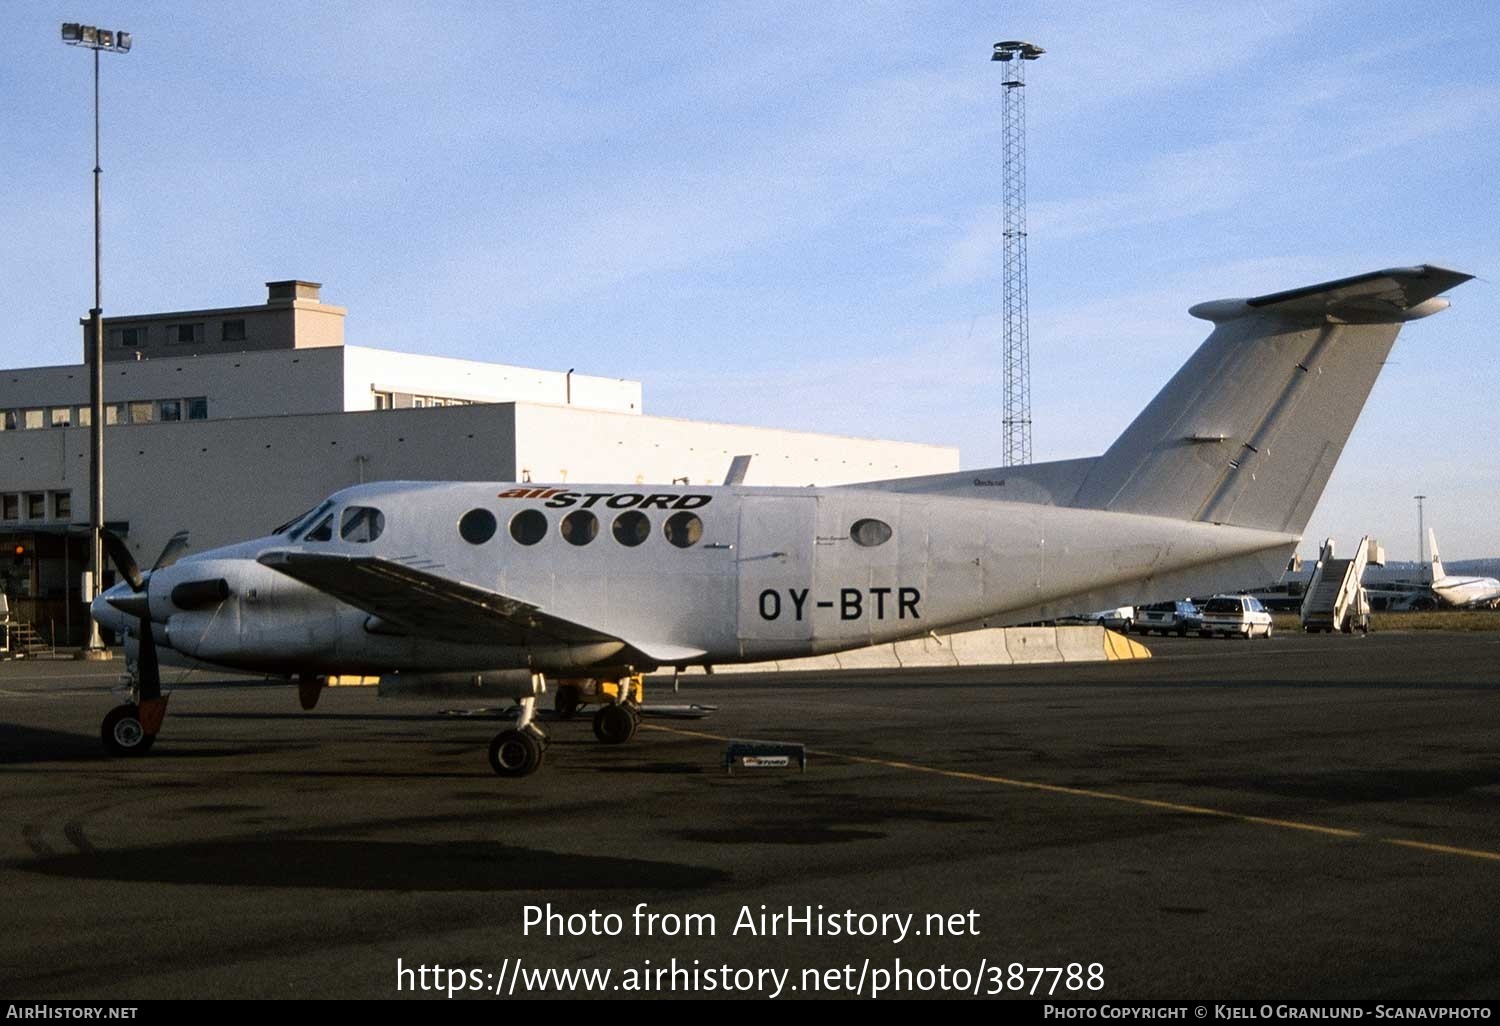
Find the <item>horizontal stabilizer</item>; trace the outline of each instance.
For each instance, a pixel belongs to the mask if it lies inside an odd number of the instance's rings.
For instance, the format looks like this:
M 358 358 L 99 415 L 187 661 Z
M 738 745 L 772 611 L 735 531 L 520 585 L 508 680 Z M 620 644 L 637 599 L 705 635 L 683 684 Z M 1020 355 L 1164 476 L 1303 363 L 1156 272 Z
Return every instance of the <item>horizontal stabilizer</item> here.
M 1446 301 L 1433 301 L 1442 293 L 1471 279 L 1472 275 L 1433 265 L 1421 265 L 1371 272 L 1347 278 L 1241 300 L 1218 300 L 1192 306 L 1191 315 L 1218 323 L 1263 312 L 1286 319 L 1314 323 L 1384 324 L 1409 322 L 1447 308 Z

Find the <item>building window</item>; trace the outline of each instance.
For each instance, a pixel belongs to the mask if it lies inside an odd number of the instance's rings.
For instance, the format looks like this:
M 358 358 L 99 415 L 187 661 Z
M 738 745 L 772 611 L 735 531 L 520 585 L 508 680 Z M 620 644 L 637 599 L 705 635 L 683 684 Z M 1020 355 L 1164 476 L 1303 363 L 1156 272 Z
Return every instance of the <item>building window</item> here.
M 389 392 L 373 391 L 374 409 L 379 410 L 386 410 L 392 408 L 392 394 Z
M 133 424 L 142 423 L 151 423 L 154 419 L 154 403 L 150 401 L 139 401 L 129 403 L 129 422 Z
M 182 418 L 182 404 L 180 400 L 171 399 L 160 401 L 160 418 L 163 422 L 172 421 L 180 421 Z
M 246 337 L 245 321 L 240 319 L 222 321 L 222 341 L 244 341 Z
M 15 430 L 19 427 L 18 413 L 16 410 L 5 410 L 0 418 L 0 430 Z
M 0 498 L 0 517 L 7 521 L 14 521 L 19 519 L 19 494 L 9 493 Z
M 78 406 L 75 411 L 74 422 L 77 426 L 83 427 L 87 427 L 91 426 L 91 408 L 88 406 Z
M 105 406 L 105 422 L 106 426 L 124 423 L 128 423 L 125 403 L 112 403 Z
M 61 521 L 70 521 L 72 516 L 71 509 L 71 496 L 69 491 L 53 492 L 54 519 Z
M 44 410 L 40 409 L 29 409 L 23 411 L 23 424 L 25 429 L 40 429 L 45 425 Z
M 27 493 L 26 497 L 27 519 L 32 520 L 44 520 L 46 516 L 46 497 L 44 493 Z
M 193 397 L 186 400 L 187 406 L 187 420 L 203 420 L 208 419 L 208 401 L 206 397 Z
M 142 327 L 111 328 L 109 335 L 111 344 L 118 348 L 139 348 L 145 345 L 146 339 L 146 329 Z
M 173 343 L 184 344 L 201 342 L 204 337 L 204 325 L 200 323 L 184 323 L 170 326 L 168 330 L 168 337 Z
M 51 427 L 67 427 L 71 425 L 71 414 L 72 412 L 70 407 L 61 407 L 49 409 L 49 422 Z

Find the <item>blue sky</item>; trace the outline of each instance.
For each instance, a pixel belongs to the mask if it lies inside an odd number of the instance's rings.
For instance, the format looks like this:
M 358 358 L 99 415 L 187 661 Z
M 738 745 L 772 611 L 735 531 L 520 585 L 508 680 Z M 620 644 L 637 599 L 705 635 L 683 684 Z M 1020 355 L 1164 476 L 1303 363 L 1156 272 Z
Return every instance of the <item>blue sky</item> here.
M 1028 38 L 1049 50 L 1028 74 L 1032 377 L 1036 459 L 1100 453 L 1206 334 L 1185 308 L 1203 299 L 1271 291 L 1393 265 L 1434 261 L 1495 279 L 1499 224 L 1500 12 L 1487 3 L 1444 4 L 1440 18 L 1399 3 L 653 3 L 363 4 L 77 2 L 11 4 L 0 46 L 0 226 L 0 312 L 11 329 L 6 366 L 75 362 L 91 293 L 91 79 L 88 53 L 61 45 L 58 23 L 75 19 L 134 32 L 134 52 L 104 59 L 105 309 L 110 315 L 261 302 L 263 281 L 294 276 L 324 282 L 324 300 L 349 307 L 348 342 L 642 379 L 647 412 L 958 445 L 969 468 L 999 463 L 999 67 L 986 59 L 995 39 Z M 1422 492 L 1447 559 L 1500 554 L 1500 383 L 1495 340 L 1500 293 L 1483 279 L 1455 290 L 1453 310 L 1406 328 L 1307 532 L 1308 540 L 1376 533 L 1394 559 L 1416 555 L 1415 493 Z

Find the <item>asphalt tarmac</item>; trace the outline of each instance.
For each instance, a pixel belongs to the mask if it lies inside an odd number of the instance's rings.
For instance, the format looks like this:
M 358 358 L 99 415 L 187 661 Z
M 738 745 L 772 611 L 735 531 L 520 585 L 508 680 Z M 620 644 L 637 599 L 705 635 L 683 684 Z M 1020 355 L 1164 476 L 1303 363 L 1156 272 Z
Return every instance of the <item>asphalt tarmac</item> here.
M 719 706 L 703 721 L 649 720 L 633 743 L 611 749 L 594 741 L 587 718 L 554 725 L 545 768 L 524 781 L 495 778 L 484 754 L 497 722 L 376 700 L 371 689 L 330 688 L 314 713 L 300 712 L 292 686 L 187 675 L 154 750 L 140 760 L 105 757 L 97 735 L 120 665 L 50 662 L 0 664 L 0 998 L 441 997 L 455 981 L 514 999 L 530 993 L 740 995 L 894 996 L 1047 992 L 1070 998 L 1500 998 L 1500 753 L 1500 634 L 1392 633 L 1241 641 L 1151 639 L 1157 657 L 1144 663 L 792 677 L 698 677 L 674 700 Z M 811 750 L 809 769 L 723 773 L 724 738 L 801 741 Z M 610 970 L 608 979 L 535 980 L 549 968 Z

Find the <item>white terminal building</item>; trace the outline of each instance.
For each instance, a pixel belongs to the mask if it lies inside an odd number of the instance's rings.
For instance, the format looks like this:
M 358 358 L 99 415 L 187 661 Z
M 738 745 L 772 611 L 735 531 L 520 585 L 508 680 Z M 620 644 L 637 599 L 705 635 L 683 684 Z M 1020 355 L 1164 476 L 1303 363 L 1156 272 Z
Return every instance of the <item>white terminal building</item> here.
M 105 521 L 148 568 L 173 533 L 186 528 L 195 551 L 265 534 L 342 486 L 377 480 L 469 480 L 643 484 L 720 484 L 736 454 L 753 455 L 745 483 L 763 485 L 824 485 L 957 471 L 957 448 L 845 437 L 645 415 L 638 381 L 344 345 L 345 309 L 323 303 L 318 282 L 270 281 L 265 305 L 105 318 Z M 0 370 L 0 584 L 14 614 L 60 644 L 79 643 L 87 627 L 80 580 L 87 565 L 90 498 L 88 324 L 84 322 L 84 364 Z

